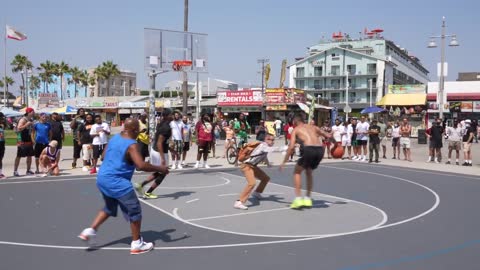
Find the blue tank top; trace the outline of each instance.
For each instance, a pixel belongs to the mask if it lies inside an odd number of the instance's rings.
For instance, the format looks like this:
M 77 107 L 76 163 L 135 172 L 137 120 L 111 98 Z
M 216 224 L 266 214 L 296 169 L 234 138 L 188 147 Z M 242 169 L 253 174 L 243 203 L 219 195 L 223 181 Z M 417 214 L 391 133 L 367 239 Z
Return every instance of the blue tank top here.
M 136 142 L 136 140 L 123 138 L 120 134 L 116 134 L 109 142 L 105 155 L 105 157 L 97 176 L 97 186 L 102 193 L 111 198 L 119 198 L 133 191 L 131 180 L 135 169 L 135 165 L 129 163 L 126 159 L 126 154 L 129 147 Z

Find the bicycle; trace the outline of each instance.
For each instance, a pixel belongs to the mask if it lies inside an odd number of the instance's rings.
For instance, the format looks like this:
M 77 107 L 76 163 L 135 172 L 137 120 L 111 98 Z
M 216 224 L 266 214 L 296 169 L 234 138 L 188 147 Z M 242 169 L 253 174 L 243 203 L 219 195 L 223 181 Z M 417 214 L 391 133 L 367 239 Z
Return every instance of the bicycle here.
M 233 144 L 227 148 L 226 155 L 227 162 L 232 165 L 238 165 L 238 157 L 240 149 L 247 143 L 244 139 L 238 137 L 234 137 L 233 140 Z M 238 145 L 237 143 L 238 141 Z

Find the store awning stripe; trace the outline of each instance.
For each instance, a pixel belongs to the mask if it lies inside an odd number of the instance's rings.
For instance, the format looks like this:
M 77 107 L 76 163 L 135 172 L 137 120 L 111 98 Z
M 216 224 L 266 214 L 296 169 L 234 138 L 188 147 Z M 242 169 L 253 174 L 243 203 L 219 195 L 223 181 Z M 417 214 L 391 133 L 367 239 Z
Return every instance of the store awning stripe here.
M 402 106 L 421 105 L 425 105 L 426 103 L 427 94 L 420 94 L 416 93 L 414 94 L 386 94 L 380 101 L 375 104 L 378 106 Z

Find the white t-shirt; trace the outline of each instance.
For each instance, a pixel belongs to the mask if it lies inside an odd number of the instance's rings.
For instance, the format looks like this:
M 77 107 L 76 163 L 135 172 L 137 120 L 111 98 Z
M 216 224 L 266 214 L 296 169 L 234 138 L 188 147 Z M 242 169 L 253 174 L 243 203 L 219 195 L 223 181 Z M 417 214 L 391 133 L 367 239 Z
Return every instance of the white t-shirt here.
M 342 139 L 346 141 L 350 141 L 353 133 L 353 129 L 352 124 L 349 124 L 347 127 L 346 132 L 347 133 L 342 135 Z
M 278 119 L 274 122 L 275 124 L 275 128 L 277 129 L 281 129 L 281 127 L 282 121 Z
M 172 138 L 175 140 L 183 140 L 183 137 L 182 130 L 184 126 L 184 124 L 182 120 L 177 120 L 179 121 L 171 121 L 170 123 L 170 127 L 172 131 Z
M 343 133 L 345 129 L 343 125 L 338 125 L 340 126 L 333 125 L 332 127 L 333 139 L 334 137 L 335 141 L 340 142 L 341 140 L 341 133 Z
M 461 142 L 462 140 L 462 128 L 458 126 L 456 127 L 458 128 L 451 127 L 447 127 L 447 132 L 449 141 L 454 141 Z
M 398 127 L 392 127 L 392 137 L 395 138 L 399 138 L 400 136 L 400 126 L 396 126 Z
M 190 142 L 190 140 L 192 129 L 190 124 L 185 124 L 184 122 L 183 131 L 183 138 L 184 142 Z
M 357 140 L 368 140 L 368 135 L 369 123 L 365 122 L 358 122 L 356 128 L 357 136 Z
M 100 135 L 93 138 L 92 145 L 98 145 L 107 144 L 108 142 L 108 137 L 106 133 L 104 132 L 110 132 L 110 129 L 107 123 L 104 123 L 100 124 L 96 124 L 92 125 L 92 127 L 90 131 L 90 135 Z

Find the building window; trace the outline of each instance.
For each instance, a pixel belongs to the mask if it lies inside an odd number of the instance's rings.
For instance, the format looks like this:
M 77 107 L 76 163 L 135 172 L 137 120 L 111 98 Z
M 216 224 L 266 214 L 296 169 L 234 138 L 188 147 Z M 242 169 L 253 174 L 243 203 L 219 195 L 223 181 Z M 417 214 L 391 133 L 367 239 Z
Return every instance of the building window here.
M 333 102 L 331 103 L 339 103 L 340 101 L 340 93 L 331 93 L 330 96 L 331 98 L 329 99 Z
M 321 81 L 319 80 L 314 80 L 314 89 L 319 90 L 317 89 L 322 89 L 321 85 Z
M 298 78 L 305 77 L 305 73 L 304 75 L 305 70 L 304 67 L 298 67 L 296 70 L 296 77 Z
M 296 84 L 296 88 L 300 89 L 304 89 L 305 85 L 305 81 L 303 80 L 297 80 Z
M 347 70 L 350 75 L 355 75 L 356 73 L 356 65 L 347 65 Z
M 115 87 L 115 79 L 112 79 L 111 82 L 111 86 L 114 87 Z
M 331 74 L 332 76 L 336 76 L 340 75 L 340 66 L 338 65 L 333 65 L 335 66 L 331 66 Z
M 314 76 L 318 77 L 321 76 L 322 76 L 323 70 L 323 68 L 321 67 L 314 67 Z
M 349 96 L 348 99 L 349 103 L 355 103 L 356 101 L 356 93 L 354 92 L 349 92 Z
M 340 89 L 340 80 L 338 79 L 333 79 L 335 80 L 331 80 L 331 88 L 334 89 Z
M 367 64 L 367 74 L 376 74 L 376 64 Z

